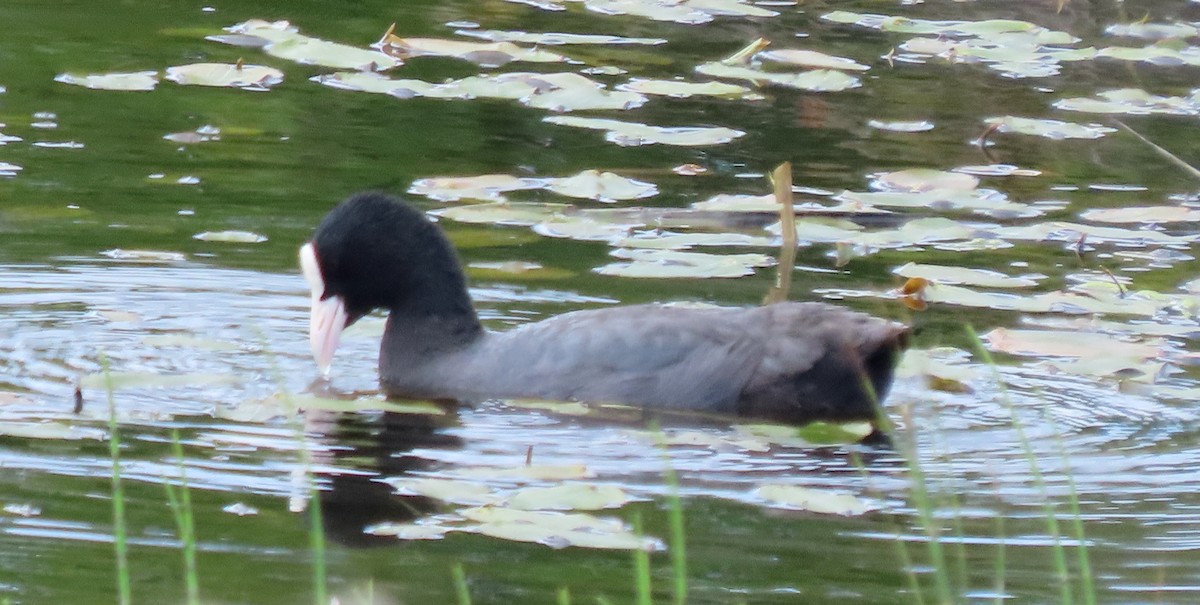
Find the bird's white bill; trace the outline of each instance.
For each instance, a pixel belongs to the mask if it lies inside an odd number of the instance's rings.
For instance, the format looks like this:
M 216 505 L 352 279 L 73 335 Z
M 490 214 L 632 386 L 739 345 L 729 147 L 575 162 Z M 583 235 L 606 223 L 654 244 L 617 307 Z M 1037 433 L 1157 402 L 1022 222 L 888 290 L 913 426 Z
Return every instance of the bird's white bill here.
M 323 375 L 328 375 L 332 360 L 347 319 L 344 302 L 341 297 L 333 296 L 323 299 L 325 287 L 313 243 L 306 243 L 300 248 L 299 257 L 302 272 L 311 290 L 312 302 L 310 316 L 310 346 L 319 370 Z

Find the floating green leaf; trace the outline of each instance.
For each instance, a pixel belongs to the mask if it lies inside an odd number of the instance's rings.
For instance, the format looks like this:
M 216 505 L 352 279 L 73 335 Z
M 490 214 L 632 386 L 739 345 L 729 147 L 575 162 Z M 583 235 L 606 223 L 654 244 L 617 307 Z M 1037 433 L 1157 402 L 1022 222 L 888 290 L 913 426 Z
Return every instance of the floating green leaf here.
M 860 515 L 875 509 L 876 506 L 867 501 L 848 494 L 826 490 L 793 485 L 770 484 L 762 486 L 755 490 L 755 495 L 767 501 L 768 505 L 797 510 L 804 510 L 825 514 L 835 514 L 847 516 Z
M 210 242 L 241 243 L 259 243 L 268 241 L 267 237 L 260 234 L 244 231 L 219 231 L 217 232 L 204 232 L 194 235 L 193 239 Z
M 1043 275 L 1012 277 L 996 271 L 939 265 L 919 264 L 910 262 L 893 270 L 895 274 L 909 278 L 921 277 L 937 283 L 952 284 L 962 284 L 986 287 L 1013 288 L 1023 288 L 1037 286 L 1037 279 L 1045 279 Z
M 141 71 L 143 72 L 123 73 L 95 74 L 81 76 L 68 73 L 59 74 L 54 78 L 57 82 L 99 90 L 124 91 L 151 91 L 155 89 L 158 82 L 158 71 Z
M 619 507 L 633 500 L 630 496 L 617 486 L 585 483 L 566 483 L 553 487 L 533 487 L 519 490 L 509 497 L 507 503 L 512 508 L 524 510 L 594 510 Z
M 569 33 L 484 30 L 463 29 L 454 32 L 461 35 L 488 40 L 495 42 L 507 42 L 538 45 L 659 45 L 667 43 L 667 39 L 659 38 L 634 38 L 610 35 L 575 34 Z
M 635 146 L 651 144 L 662 144 L 678 146 L 707 146 L 727 143 L 744 135 L 742 131 L 721 127 L 661 127 L 609 119 L 587 118 L 568 116 L 551 116 L 543 120 L 550 123 L 575 127 L 603 130 L 607 131 L 605 137 L 609 141 L 622 146 Z
M 750 94 L 750 89 L 742 86 L 719 82 L 691 82 L 680 80 L 655 80 L 634 78 L 624 84 L 617 86 L 618 90 L 630 91 L 647 95 L 666 96 L 678 98 L 697 96 L 741 97 Z
M 1089 209 L 1079 216 L 1086 220 L 1110 223 L 1160 223 L 1183 222 L 1200 222 L 1200 210 L 1179 206 L 1152 206 L 1148 207 L 1098 208 Z
M 270 55 L 303 64 L 317 65 L 339 69 L 348 69 L 372 71 L 386 70 L 401 65 L 400 61 L 381 52 L 318 39 L 303 35 L 287 21 L 271 22 L 259 19 L 252 19 L 226 28 L 233 36 L 209 36 L 209 40 L 242 46 L 252 44 L 254 39 L 261 40 L 260 46 Z
M 860 79 L 835 70 L 815 70 L 799 73 L 769 72 L 740 65 L 732 65 L 721 62 L 711 62 L 697 66 L 696 71 L 702 74 L 720 78 L 747 80 L 759 85 L 768 84 L 816 92 L 837 92 L 861 86 Z
M 1095 139 L 1100 138 L 1109 133 L 1116 132 L 1115 128 L 1108 127 L 1097 124 L 1082 124 L 1046 119 L 1038 119 L 1007 116 L 986 119 L 985 123 L 995 127 L 1002 133 L 1017 133 L 1044 137 L 1055 140 L 1070 139 Z
M 198 63 L 167 68 L 165 79 L 184 85 L 195 85 L 217 87 L 228 87 L 259 91 L 266 90 L 282 82 L 285 76 L 282 71 L 267 66 L 215 63 Z
M 829 69 L 847 71 L 868 71 L 869 66 L 858 63 L 850 59 L 834 56 L 811 50 L 789 49 L 775 49 L 759 53 L 758 58 L 767 61 L 818 69 Z
M 775 263 L 775 258 L 761 254 L 733 254 L 727 255 L 654 249 L 617 249 L 612 252 L 613 256 L 631 261 L 614 263 L 595 268 L 596 272 L 604 275 L 637 278 L 732 278 L 752 275 L 756 267 L 770 266 Z
M 568 59 L 559 54 L 543 50 L 524 48 L 510 42 L 477 42 L 447 39 L 423 38 L 404 38 L 394 35 L 389 35 L 378 44 L 382 50 L 392 56 L 403 58 L 426 56 L 454 57 L 489 66 L 498 66 L 514 61 L 546 63 L 563 62 Z

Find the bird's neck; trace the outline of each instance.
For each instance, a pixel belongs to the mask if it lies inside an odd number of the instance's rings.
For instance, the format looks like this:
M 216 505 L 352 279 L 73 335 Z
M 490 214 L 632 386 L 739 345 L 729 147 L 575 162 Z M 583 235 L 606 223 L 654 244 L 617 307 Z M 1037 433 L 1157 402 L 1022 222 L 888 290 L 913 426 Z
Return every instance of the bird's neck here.
M 460 298 L 451 300 L 433 295 L 428 297 L 431 304 L 426 305 L 419 299 L 414 299 L 401 306 L 391 307 L 381 347 L 381 361 L 392 364 L 401 363 L 405 365 L 418 364 L 428 357 L 461 349 L 475 342 L 484 332 L 468 296 L 464 293 Z

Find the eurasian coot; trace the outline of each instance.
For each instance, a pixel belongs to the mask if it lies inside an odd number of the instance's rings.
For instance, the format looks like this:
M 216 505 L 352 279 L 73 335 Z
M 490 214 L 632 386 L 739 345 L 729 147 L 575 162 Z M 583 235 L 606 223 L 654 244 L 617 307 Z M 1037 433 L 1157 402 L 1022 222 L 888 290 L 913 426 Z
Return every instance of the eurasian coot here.
M 504 332 L 485 331 L 476 315 L 456 253 L 439 227 L 420 212 L 384 193 L 359 193 L 342 202 L 323 219 L 311 240 L 300 248 L 300 264 L 312 291 L 311 344 L 318 367 L 327 372 L 342 330 L 376 308 L 389 312 L 378 363 L 382 386 L 391 397 L 475 401 L 494 397 L 632 404 L 649 408 L 742 416 L 797 423 L 818 420 L 875 419 L 877 401 L 886 395 L 900 351 L 907 345 L 908 329 L 903 325 L 823 303 L 784 303 L 752 308 L 694 308 L 654 305 L 635 305 L 572 312 Z

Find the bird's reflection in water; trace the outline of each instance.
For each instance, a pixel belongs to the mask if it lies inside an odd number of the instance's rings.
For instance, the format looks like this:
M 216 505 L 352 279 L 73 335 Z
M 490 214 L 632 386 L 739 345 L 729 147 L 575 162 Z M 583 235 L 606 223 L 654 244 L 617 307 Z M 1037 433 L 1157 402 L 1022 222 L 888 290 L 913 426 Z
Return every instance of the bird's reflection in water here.
M 435 462 L 417 453 L 421 450 L 450 450 L 463 448 L 463 439 L 447 431 L 459 425 L 458 414 L 450 407 L 444 415 L 388 412 L 377 414 L 308 410 L 304 412 L 306 428 L 311 438 L 316 438 L 327 444 L 315 457 L 323 525 L 328 539 L 344 546 L 355 547 L 401 545 L 394 536 L 379 536 L 363 532 L 367 527 L 384 522 L 409 522 L 439 511 L 445 504 L 429 497 L 398 494 L 393 487 L 376 479 L 380 477 L 395 477 L 430 468 Z

